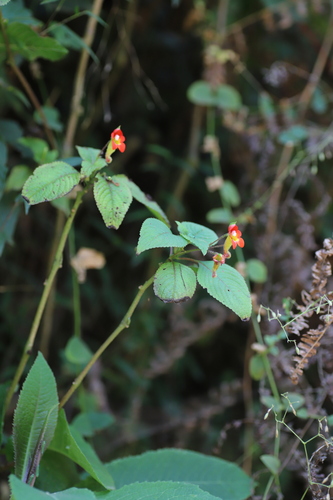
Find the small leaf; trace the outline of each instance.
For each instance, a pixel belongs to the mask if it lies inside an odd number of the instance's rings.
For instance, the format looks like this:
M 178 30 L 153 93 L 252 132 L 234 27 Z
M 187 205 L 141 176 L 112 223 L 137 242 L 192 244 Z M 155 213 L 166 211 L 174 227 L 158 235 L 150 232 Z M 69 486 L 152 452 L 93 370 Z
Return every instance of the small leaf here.
M 43 164 L 50 163 L 57 159 L 58 154 L 59 153 L 55 150 L 50 151 L 47 143 L 43 140 L 38 138 L 30 137 L 23 137 L 25 138 L 20 138 L 17 142 L 22 145 L 28 148 L 32 151 L 33 155 L 33 159 L 39 164 Z
M 176 303 L 188 300 L 193 296 L 196 288 L 196 275 L 190 267 L 181 264 L 177 262 L 172 261 L 161 265 L 155 274 L 154 283 L 154 294 L 158 297 L 165 303 L 172 302 Z
M 250 318 L 252 308 L 250 294 L 244 278 L 233 268 L 226 264 L 221 265 L 217 271 L 215 278 L 212 278 L 212 274 L 214 262 L 212 261 L 205 261 L 203 262 L 199 262 L 199 267 L 197 277 L 199 283 L 203 288 L 207 289 L 207 292 L 217 300 L 229 308 L 243 320 L 246 320 Z
M 267 468 L 273 475 L 277 475 L 279 473 L 279 469 L 281 465 L 281 463 L 277 456 L 270 455 L 266 454 L 268 455 L 261 455 L 260 458 L 263 463 Z
M 42 106 L 42 110 L 46 119 L 47 124 L 50 129 L 55 131 L 56 132 L 62 132 L 63 128 L 63 125 L 60 120 L 60 114 L 58 109 L 54 107 L 46 106 Z M 34 113 L 33 117 L 36 122 L 42 126 L 43 122 L 39 112 L 36 110 Z
M 5 184 L 5 190 L 8 191 L 12 190 L 17 191 L 21 191 L 24 184 L 28 178 L 31 174 L 31 170 L 28 166 L 24 165 L 15 165 L 11 170 Z
M 140 231 L 140 235 L 136 251 L 137 255 L 146 250 L 154 248 L 164 248 L 171 247 L 182 248 L 188 244 L 187 240 L 180 236 L 174 235 L 166 224 L 157 219 L 149 218 L 144 221 L 141 227 Z
M 80 181 L 80 174 L 70 165 L 64 162 L 57 161 L 52 163 L 46 164 L 36 168 L 33 174 L 26 182 L 23 188 L 22 195 L 31 206 L 45 201 L 50 201 L 63 196 L 70 192 Z
M 132 193 L 134 199 L 145 206 L 154 216 L 169 226 L 170 224 L 166 215 L 156 202 L 150 199 L 148 195 L 147 195 L 132 181 L 128 180 L 128 185 Z
M 278 142 L 281 144 L 293 143 L 295 144 L 299 143 L 307 138 L 308 138 L 309 134 L 308 129 L 301 125 L 294 125 L 281 132 L 278 137 Z
M 267 92 L 261 92 L 259 95 L 259 102 L 258 104 L 259 110 L 265 119 L 269 120 L 275 116 L 275 112 L 273 99 L 270 96 Z
M 53 437 L 57 423 L 58 411 L 58 399 L 55 379 L 53 374 L 41 353 L 39 353 L 23 385 L 18 401 L 14 416 L 14 426 L 13 435 L 15 455 L 15 472 L 16 476 L 25 482 L 29 482 L 36 473 L 37 467 L 43 452 L 48 446 Z
M 77 149 L 81 158 L 83 159 L 81 172 L 85 177 L 89 177 L 95 172 L 103 168 L 107 165 L 104 159 L 100 157 L 100 150 L 91 148 L 76 146 Z
M 224 182 L 220 190 L 220 192 L 224 202 L 228 205 L 235 207 L 239 206 L 239 205 L 241 201 L 239 193 L 237 187 L 230 181 L 224 181 Z
M 90 360 L 93 354 L 92 352 L 85 342 L 80 338 L 76 337 L 72 337 L 68 342 L 65 349 L 65 356 L 68 361 L 77 365 L 86 365 Z
M 29 61 L 33 61 L 38 58 L 44 58 L 51 61 L 55 61 L 64 57 L 68 53 L 67 49 L 60 44 L 53 38 L 42 36 L 36 33 L 31 27 L 19 22 L 13 22 L 7 26 L 6 32 L 10 46 L 11 52 L 15 54 L 19 54 Z M 0 33 L 0 48 L 5 46 L 5 44 L 2 33 Z M 4 51 L 0 51 L 0 59 L 4 59 L 6 52 Z
M 60 410 L 59 415 L 58 422 L 53 440 L 50 444 L 49 449 L 57 452 L 71 459 L 86 471 L 98 482 L 107 489 L 112 489 L 114 485 L 113 479 L 92 448 L 81 436 L 74 428 L 70 428 L 67 422 L 64 410 Z
M 139 483 L 161 481 L 171 481 L 191 484 L 214 496 L 224 500 L 242 500 L 247 498 L 251 495 L 252 485 L 252 480 L 235 464 L 219 458 L 205 455 L 192 451 L 176 449 L 162 449 L 155 451 L 150 451 L 137 456 L 127 457 L 113 461 L 106 466 L 114 478 L 117 489 L 133 483 L 137 487 Z
M 180 235 L 186 239 L 195 246 L 205 255 L 210 247 L 218 238 L 217 234 L 212 230 L 202 225 L 190 222 L 181 222 L 176 221 Z
M 221 223 L 225 223 L 229 224 L 233 217 L 233 216 L 232 212 L 228 209 L 222 208 L 211 209 L 206 215 L 206 218 L 209 223 L 216 223 L 220 224 Z
M 257 259 L 249 259 L 246 263 L 246 271 L 248 276 L 250 280 L 256 283 L 262 283 L 266 282 L 267 278 L 267 268 L 264 263 Z
M 225 84 L 219 85 L 216 89 L 212 89 L 209 83 L 205 81 L 197 81 L 192 83 L 188 89 L 187 94 L 188 99 L 195 104 L 205 106 L 217 106 L 223 109 L 232 110 L 238 110 L 241 106 L 241 98 L 239 93 L 234 87 Z
M 96 432 L 103 430 L 111 426 L 115 421 L 115 420 L 111 414 L 103 412 L 82 412 L 73 419 L 72 425 L 82 436 L 87 437 L 93 437 Z
M 94 185 L 94 195 L 97 206 L 101 214 L 105 224 L 109 228 L 118 229 L 122 222 L 129 208 L 132 201 L 132 194 L 123 175 L 116 175 L 111 178 L 107 178 L 98 174 L 96 175 L 97 181 Z
M 250 358 L 249 369 L 250 375 L 252 379 L 258 381 L 264 378 L 266 374 L 265 366 L 264 363 L 262 355 L 258 354 L 256 354 Z

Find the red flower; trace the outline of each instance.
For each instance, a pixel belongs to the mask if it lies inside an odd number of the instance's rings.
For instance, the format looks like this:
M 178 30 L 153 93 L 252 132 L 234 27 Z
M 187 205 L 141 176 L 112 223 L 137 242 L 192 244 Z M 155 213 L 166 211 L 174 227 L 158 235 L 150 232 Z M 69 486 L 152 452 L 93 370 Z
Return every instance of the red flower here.
M 243 239 L 242 237 L 241 239 L 242 233 L 238 228 L 239 227 L 235 224 L 230 224 L 228 228 L 228 235 L 224 244 L 224 252 L 228 251 L 231 246 L 234 249 L 238 246 L 242 248 L 244 247 L 245 243 Z
M 126 148 L 126 146 L 124 143 L 126 138 L 123 134 L 123 133 L 120 128 L 116 128 L 111 134 L 111 145 L 113 150 L 119 149 L 120 152 L 124 152 Z

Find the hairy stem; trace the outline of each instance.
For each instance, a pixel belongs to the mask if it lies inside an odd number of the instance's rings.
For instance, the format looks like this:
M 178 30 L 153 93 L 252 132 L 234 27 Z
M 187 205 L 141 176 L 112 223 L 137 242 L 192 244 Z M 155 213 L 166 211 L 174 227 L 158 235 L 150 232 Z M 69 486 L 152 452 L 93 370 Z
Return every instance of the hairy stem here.
M 53 282 L 58 271 L 62 264 L 62 258 L 63 252 L 68 235 L 78 209 L 87 188 L 79 192 L 61 235 L 53 263 L 48 278 L 46 279 L 44 288 L 31 328 L 22 356 L 11 385 L 8 390 L 5 403 L 5 409 L 7 410 L 15 390 L 32 352 L 36 336 L 48 298 L 51 291 Z
M 149 287 L 153 283 L 154 277 L 153 275 L 140 287 L 138 292 L 129 308 L 118 326 L 110 335 L 106 340 L 99 348 L 92 357 L 90 361 L 74 381 L 71 387 L 63 397 L 60 402 L 59 407 L 62 408 L 80 385 L 83 380 L 95 362 L 97 361 L 107 348 L 117 337 L 124 329 L 129 327 L 130 325 L 131 318 L 134 312 L 144 293 Z

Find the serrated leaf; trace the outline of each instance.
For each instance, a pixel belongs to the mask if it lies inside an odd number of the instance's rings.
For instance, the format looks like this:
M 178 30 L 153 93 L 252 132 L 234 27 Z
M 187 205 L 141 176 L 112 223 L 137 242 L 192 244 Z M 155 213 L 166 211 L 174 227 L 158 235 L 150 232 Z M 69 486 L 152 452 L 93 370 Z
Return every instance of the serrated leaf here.
M 197 81 L 192 83 L 188 89 L 187 94 L 188 99 L 195 104 L 205 106 L 217 106 L 223 109 L 232 110 L 238 110 L 241 106 L 241 97 L 237 90 L 232 86 L 224 84 L 219 85 L 216 89 L 212 89 L 211 85 L 205 81 Z
M 72 425 L 82 436 L 87 437 L 91 437 L 97 432 L 107 428 L 111 426 L 115 421 L 114 417 L 108 413 L 102 412 L 82 412 L 73 419 Z
M 81 158 L 83 159 L 81 172 L 84 176 L 89 177 L 95 172 L 105 167 L 107 164 L 104 159 L 100 157 L 100 150 L 91 148 L 76 146 L 77 149 Z
M 273 475 L 277 475 L 279 473 L 279 469 L 281 465 L 281 463 L 278 457 L 271 455 L 266 454 L 268 455 L 261 455 L 260 458 L 263 463 Z
M 215 278 L 212 278 L 212 273 L 214 262 L 212 261 L 207 261 L 203 262 L 199 262 L 199 267 L 197 275 L 197 279 L 200 285 L 207 290 L 207 292 L 217 300 L 229 308 L 243 320 L 249 319 L 252 309 L 250 294 L 245 281 L 238 271 L 226 264 L 221 265 L 217 271 Z
M 7 37 L 10 45 L 11 52 L 14 54 L 19 54 L 28 60 L 33 61 L 40 57 L 51 61 L 55 61 L 62 58 L 68 53 L 67 49 L 60 44 L 54 39 L 49 37 L 41 36 L 34 31 L 31 27 L 19 22 L 14 22 L 10 24 L 6 30 Z M 6 54 L 4 38 L 2 33 L 0 33 L 0 59 L 4 60 Z
M 114 478 L 117 489 L 132 483 L 136 486 L 145 481 L 151 482 L 160 481 L 170 481 L 187 483 L 197 486 L 215 497 L 225 500 L 242 500 L 251 496 L 252 481 L 237 465 L 222 459 L 205 455 L 192 451 L 176 449 L 163 449 L 155 451 L 150 451 L 138 456 L 128 457 L 116 460 L 106 466 Z
M 92 448 L 82 437 L 75 428 L 70 428 L 67 422 L 65 414 L 63 410 L 60 410 L 59 415 L 58 422 L 53 440 L 50 444 L 49 449 L 57 452 L 71 459 L 86 471 L 98 482 L 107 489 L 112 489 L 114 486 L 114 482 L 110 474 L 100 460 Z
M 58 411 L 58 397 L 55 379 L 53 374 L 41 353 L 39 353 L 23 385 L 18 401 L 14 416 L 13 436 L 15 457 L 15 473 L 18 478 L 25 482 L 29 482 L 32 477 L 36 474 L 36 470 L 43 452 L 48 446 L 53 437 L 57 423 Z
M 156 296 L 166 303 L 172 302 L 176 303 L 188 300 L 193 296 L 196 288 L 196 276 L 191 268 L 177 262 L 171 261 L 172 262 L 167 262 L 161 265 L 157 271 L 154 278 L 154 292 Z
M 98 174 L 96 177 L 97 181 L 94 185 L 94 195 L 97 206 L 101 214 L 105 224 L 109 228 L 118 229 L 122 222 L 129 208 L 132 201 L 132 194 L 127 184 L 125 176 L 121 175 L 116 175 L 111 178 L 106 178 Z
M 159 220 L 151 218 L 147 218 L 141 226 L 139 239 L 136 251 L 137 255 L 146 250 L 154 248 L 164 248 L 171 247 L 182 248 L 188 244 L 187 240 L 181 236 L 175 235 L 173 234 L 167 225 Z
M 201 250 L 201 251 L 205 256 L 209 248 L 218 238 L 217 234 L 212 230 L 202 225 L 190 222 L 181 222 L 176 221 L 180 235 L 186 239 L 191 243 Z
M 128 185 L 132 193 L 134 199 L 145 206 L 155 217 L 163 222 L 169 226 L 170 224 L 166 215 L 156 202 L 150 199 L 148 195 L 143 192 L 134 182 L 128 180 Z
M 49 493 L 39 490 L 28 485 L 19 480 L 18 478 L 11 474 L 10 479 L 10 485 L 12 493 L 12 500 L 81 500 L 96 500 L 95 495 L 90 491 L 86 489 L 76 488 L 70 488 L 70 489 L 54 493 Z
M 65 349 L 65 355 L 67 360 L 72 363 L 79 365 L 83 365 L 87 364 L 90 360 L 93 354 L 92 352 L 85 342 L 80 338 L 76 337 L 72 337 L 68 342 Z
M 25 200 L 31 205 L 37 204 L 46 201 L 50 201 L 61 197 L 69 193 L 80 181 L 80 174 L 70 165 L 64 162 L 56 161 L 36 168 L 33 174 L 26 182 L 23 188 L 22 195 Z
M 159 481 L 157 482 L 151 482 L 131 484 L 123 487 L 105 495 L 99 495 L 100 500 L 172 500 L 215 500 L 218 499 L 205 491 L 201 490 L 198 486 L 190 484 L 181 483 L 166 481 Z

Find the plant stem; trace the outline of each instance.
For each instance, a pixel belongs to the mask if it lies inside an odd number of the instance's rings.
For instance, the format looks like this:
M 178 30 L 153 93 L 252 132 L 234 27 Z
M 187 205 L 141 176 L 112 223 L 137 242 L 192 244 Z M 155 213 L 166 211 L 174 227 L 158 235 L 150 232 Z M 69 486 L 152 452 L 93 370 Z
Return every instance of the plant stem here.
M 80 296 L 80 286 L 78 280 L 78 276 L 76 271 L 72 266 L 72 278 L 73 300 L 73 304 L 74 326 L 74 337 L 81 337 L 81 319 Z M 75 245 L 75 237 L 74 228 L 72 228 L 69 234 L 69 248 L 70 260 L 74 257 L 76 252 Z
M 60 401 L 59 408 L 62 408 L 80 385 L 83 380 L 93 365 L 100 357 L 111 343 L 115 340 L 122 330 L 129 327 L 132 316 L 145 291 L 146 291 L 153 282 L 155 276 L 151 276 L 143 285 L 139 287 L 139 290 L 128 310 L 118 326 L 110 335 L 94 354 L 89 362 L 79 375 L 76 378 L 72 384 L 71 388 L 67 392 Z
M 76 199 L 70 214 L 65 225 L 59 241 L 58 247 L 55 256 L 48 278 L 46 279 L 44 289 L 36 312 L 25 348 L 11 385 L 8 390 L 5 402 L 5 410 L 7 410 L 11 401 L 14 392 L 32 352 L 32 350 L 36 336 L 41 320 L 52 286 L 55 277 L 62 264 L 62 256 L 65 244 L 71 227 L 79 206 L 81 204 L 83 196 L 86 193 L 87 187 L 79 192 Z

